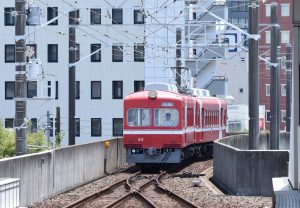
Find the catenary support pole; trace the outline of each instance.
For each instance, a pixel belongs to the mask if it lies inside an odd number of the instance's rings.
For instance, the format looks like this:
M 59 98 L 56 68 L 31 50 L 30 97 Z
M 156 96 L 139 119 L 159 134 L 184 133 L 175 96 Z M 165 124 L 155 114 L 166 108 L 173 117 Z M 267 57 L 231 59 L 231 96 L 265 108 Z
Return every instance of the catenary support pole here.
M 25 53 L 26 49 L 25 30 L 26 26 L 26 0 L 15 0 L 15 10 L 16 14 L 15 19 L 15 39 L 16 37 L 15 46 L 16 65 L 15 70 L 15 112 L 14 127 L 15 131 L 16 151 L 16 155 L 21 155 L 26 154 L 26 126 L 21 125 L 25 122 L 26 114 L 26 106 L 27 90 L 26 67 L 26 57 Z
M 293 11 L 293 16 L 292 14 L 293 20 L 293 63 L 292 68 L 293 66 L 292 83 L 292 110 L 290 142 L 289 161 L 289 181 L 293 189 L 299 189 L 300 187 L 299 172 L 300 174 L 300 157 L 299 153 L 300 149 L 300 137 L 299 133 L 300 129 L 300 92 L 299 88 L 300 84 L 299 82 L 300 78 L 300 23 L 300 14 L 299 10 L 300 6 L 300 0 L 293 0 L 293 6 L 291 7 Z
M 75 65 L 71 65 L 76 62 L 76 38 L 75 29 L 77 21 L 77 11 L 71 11 L 69 14 L 69 120 L 68 127 L 69 125 L 68 132 L 69 140 L 68 144 L 71 145 L 75 145 L 75 85 L 76 81 L 75 76 Z
M 279 148 L 279 142 L 280 120 L 280 84 L 279 73 L 278 56 L 279 34 L 279 26 L 277 18 L 277 11 L 278 5 L 276 2 L 272 2 L 271 5 L 271 50 L 270 55 L 271 69 L 271 73 L 270 96 L 270 112 L 271 116 L 270 127 L 270 148 L 274 150 L 278 150 Z
M 181 41 L 182 43 L 181 36 L 181 28 L 176 28 L 176 45 L 177 43 L 176 50 L 176 83 L 179 89 L 181 86 Z
M 55 128 L 55 135 L 58 136 L 59 136 L 61 129 L 60 113 L 60 107 L 56 107 L 56 118 L 55 125 L 56 123 Z
M 292 48 L 291 44 L 287 44 L 286 47 L 286 132 L 290 132 L 291 122 L 291 104 L 292 100 L 291 96 L 292 90 Z
M 259 57 L 258 50 L 258 40 L 251 38 L 249 40 L 249 68 L 249 126 L 249 149 L 257 149 L 258 145 L 259 133 L 259 76 L 259 70 L 258 61 Z M 248 26 L 249 30 L 249 34 L 254 35 L 258 35 L 258 6 L 255 0 L 250 0 L 249 13 L 249 21 Z
M 47 125 L 46 123 L 47 127 L 46 129 L 47 131 L 47 140 L 48 144 L 51 144 L 50 135 L 51 128 L 50 117 L 50 111 L 47 111 Z

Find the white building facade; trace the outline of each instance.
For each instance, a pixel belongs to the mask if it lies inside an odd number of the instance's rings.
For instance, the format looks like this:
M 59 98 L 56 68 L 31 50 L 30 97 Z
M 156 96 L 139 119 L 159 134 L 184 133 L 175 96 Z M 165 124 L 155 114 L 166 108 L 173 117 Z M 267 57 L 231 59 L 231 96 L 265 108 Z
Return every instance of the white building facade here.
M 27 43 L 36 49 L 36 57 L 40 59 L 45 73 L 54 75 L 54 82 L 47 83 L 56 86 L 47 92 L 48 96 L 52 96 L 57 99 L 41 100 L 35 99 L 39 86 L 34 82 L 28 82 L 27 97 L 27 118 L 32 119 L 33 125 L 40 129 L 45 129 L 46 113 L 49 109 L 51 114 L 52 124 L 55 117 L 55 109 L 58 105 L 61 109 L 61 129 L 64 134 L 62 145 L 66 146 L 68 142 L 68 65 L 69 58 L 68 39 L 68 15 L 61 14 L 68 11 L 75 7 L 79 12 L 79 23 L 76 27 L 77 59 L 80 60 L 76 65 L 76 144 L 108 139 L 115 137 L 122 136 L 123 110 L 123 98 L 128 94 L 142 89 L 144 85 L 144 18 L 142 14 L 142 1 L 134 0 L 122 2 L 117 0 L 101 0 L 97 1 L 91 0 L 78 1 L 73 5 L 75 1 L 45 0 L 35 0 L 33 5 L 41 8 L 41 24 L 59 15 L 63 16 L 49 26 L 45 26 L 27 37 Z M 3 52 L 0 56 L 0 63 L 2 71 L 0 78 L 0 117 L 7 128 L 12 128 L 15 111 L 14 92 L 15 70 L 15 31 L 13 13 L 14 1 L 8 0 L 2 0 L 0 4 L 2 15 L 0 15 L 0 31 L 1 35 L 0 46 Z M 40 26 L 26 26 L 26 31 L 29 33 Z M 87 55 L 101 48 L 100 51 L 91 56 Z

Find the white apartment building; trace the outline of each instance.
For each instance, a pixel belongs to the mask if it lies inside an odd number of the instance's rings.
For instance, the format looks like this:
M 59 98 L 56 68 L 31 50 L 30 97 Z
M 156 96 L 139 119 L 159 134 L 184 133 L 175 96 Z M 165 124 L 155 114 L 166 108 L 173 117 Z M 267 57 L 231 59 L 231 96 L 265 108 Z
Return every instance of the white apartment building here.
M 33 0 L 34 6 L 39 6 L 41 10 L 41 23 L 45 23 L 55 17 L 76 7 L 79 13 L 79 22 L 76 28 L 77 54 L 77 59 L 81 61 L 76 66 L 76 144 L 108 139 L 115 137 L 122 136 L 123 110 L 123 98 L 130 93 L 142 89 L 144 85 L 144 18 L 141 11 L 143 1 L 137 0 L 124 1 L 116 0 L 80 0 L 76 1 L 66 0 Z M 33 33 L 27 37 L 27 42 L 37 50 L 35 56 L 41 60 L 43 68 L 46 74 L 53 74 L 55 82 L 48 82 L 56 87 L 46 93 L 52 97 L 54 92 L 56 99 L 44 100 L 35 99 L 39 87 L 36 82 L 28 82 L 27 97 L 27 118 L 31 118 L 34 127 L 44 128 L 47 110 L 51 112 L 52 123 L 55 116 L 55 107 L 59 106 L 61 110 L 61 128 L 64 133 L 63 147 L 68 144 L 68 33 L 68 15 L 63 15 L 57 21 Z M 3 51 L 0 56 L 1 75 L 0 80 L 0 117 L 7 128 L 12 128 L 15 108 L 14 95 L 15 67 L 15 32 L 13 12 L 15 2 L 11 0 L 1 0 L 0 5 L 1 9 L 0 22 L 0 32 L 1 36 L 0 47 Z M 29 26 L 25 28 L 29 33 L 40 26 Z M 100 48 L 100 51 L 89 57 L 88 55 Z

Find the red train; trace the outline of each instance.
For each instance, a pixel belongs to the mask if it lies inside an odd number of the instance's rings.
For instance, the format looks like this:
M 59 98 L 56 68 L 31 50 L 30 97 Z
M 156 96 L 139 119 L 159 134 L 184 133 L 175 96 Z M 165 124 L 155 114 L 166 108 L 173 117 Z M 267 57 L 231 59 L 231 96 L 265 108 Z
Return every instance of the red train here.
M 204 154 L 208 151 L 212 149 L 212 142 L 217 139 L 225 136 L 227 113 L 227 107 L 226 102 L 222 99 L 211 97 L 195 97 L 168 91 L 152 90 L 146 90 L 128 95 L 124 100 L 124 145 L 126 149 L 126 156 L 127 162 L 139 164 L 154 163 L 180 163 L 183 159 Z

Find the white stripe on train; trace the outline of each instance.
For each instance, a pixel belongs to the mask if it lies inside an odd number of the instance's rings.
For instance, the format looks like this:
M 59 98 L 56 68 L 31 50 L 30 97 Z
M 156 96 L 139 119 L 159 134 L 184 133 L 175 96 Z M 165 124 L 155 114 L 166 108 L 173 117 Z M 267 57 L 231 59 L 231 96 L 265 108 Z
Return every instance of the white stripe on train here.
M 143 134 L 147 135 L 151 134 L 164 135 L 180 135 L 186 133 L 191 133 L 195 131 L 196 132 L 203 132 L 216 131 L 225 130 L 226 128 L 224 127 L 220 128 L 216 127 L 214 128 L 199 128 L 193 129 L 195 128 L 189 128 L 185 130 L 124 130 L 123 134 L 126 135 L 136 135 Z

